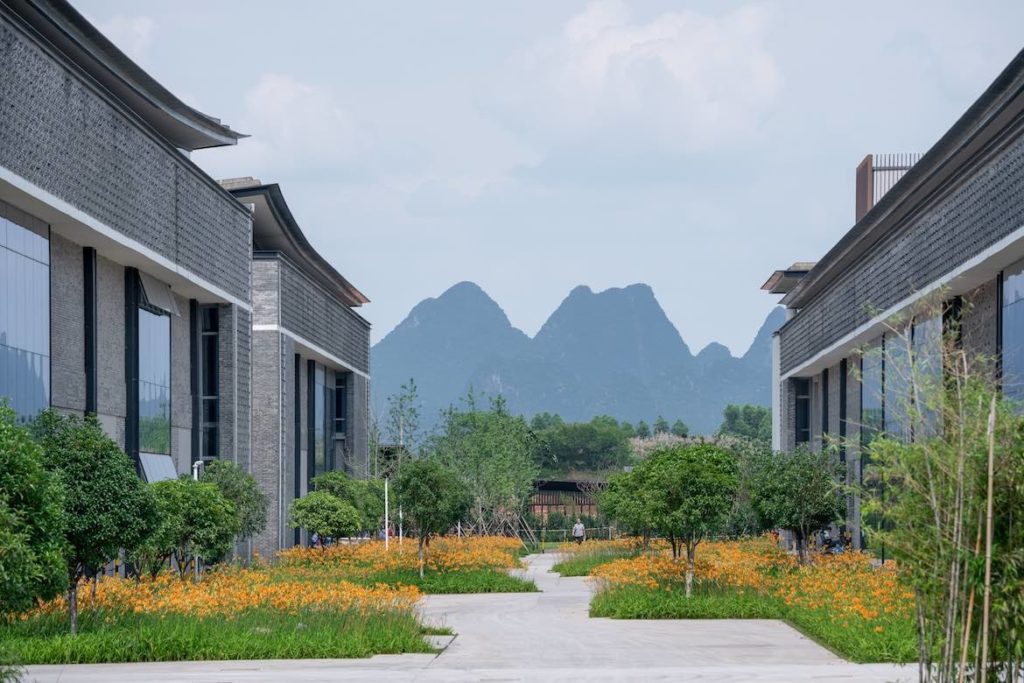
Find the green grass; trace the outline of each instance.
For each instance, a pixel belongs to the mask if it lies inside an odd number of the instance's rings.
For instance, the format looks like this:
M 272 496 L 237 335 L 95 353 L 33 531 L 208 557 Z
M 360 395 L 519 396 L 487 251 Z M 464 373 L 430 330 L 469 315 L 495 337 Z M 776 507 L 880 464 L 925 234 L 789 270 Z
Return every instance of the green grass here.
M 98 613 L 82 615 L 77 636 L 68 635 L 66 619 L 50 616 L 0 625 L 0 638 L 9 657 L 23 665 L 150 661 L 368 657 L 376 654 L 432 651 L 423 638 L 425 630 L 411 614 L 368 614 L 311 611 L 290 615 L 267 609 L 254 609 L 240 614 L 234 619 L 215 617 L 201 619 L 177 615 L 156 616 L 148 614 Z
M 616 559 L 636 556 L 637 551 L 618 548 L 602 548 L 599 544 L 595 544 L 592 549 L 586 549 L 570 555 L 566 555 L 564 559 L 554 565 L 551 570 L 567 577 L 588 576 L 594 568 Z
M 535 592 L 539 590 L 532 581 L 513 576 L 501 570 L 482 569 L 480 570 L 454 571 L 441 573 L 428 571 L 422 580 L 416 570 L 399 570 L 373 573 L 349 580 L 366 585 L 384 583 L 392 586 L 403 585 L 417 586 L 423 593 L 430 594 L 504 593 Z
M 912 619 L 891 617 L 878 622 L 850 621 L 846 623 L 835 623 L 826 608 L 810 609 L 787 605 L 779 599 L 749 591 L 744 592 L 710 587 L 698 584 L 691 599 L 687 599 L 681 587 L 673 585 L 672 590 L 630 586 L 602 590 L 595 595 L 590 606 L 590 616 L 624 619 L 686 619 L 763 618 L 784 620 L 809 637 L 842 656 L 856 662 L 912 662 L 917 660 L 916 632 Z M 881 632 L 874 630 L 879 624 L 882 628 Z

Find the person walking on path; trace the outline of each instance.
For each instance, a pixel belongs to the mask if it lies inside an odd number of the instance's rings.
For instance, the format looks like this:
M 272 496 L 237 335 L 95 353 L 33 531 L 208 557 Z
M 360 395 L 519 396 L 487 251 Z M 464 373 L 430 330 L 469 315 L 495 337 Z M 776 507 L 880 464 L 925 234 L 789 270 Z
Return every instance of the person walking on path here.
M 573 525 L 572 533 L 574 540 L 577 544 L 581 544 L 584 540 L 585 536 L 585 528 L 580 519 L 578 517 L 574 526 Z

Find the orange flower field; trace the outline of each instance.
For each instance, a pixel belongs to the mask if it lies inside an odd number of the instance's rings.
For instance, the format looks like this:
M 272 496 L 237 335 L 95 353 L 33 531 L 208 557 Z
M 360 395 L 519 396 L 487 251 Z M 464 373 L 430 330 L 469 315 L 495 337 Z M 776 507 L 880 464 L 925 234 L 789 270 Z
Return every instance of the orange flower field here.
M 726 589 L 737 595 L 752 594 L 779 601 L 783 612 L 804 615 L 842 629 L 851 627 L 881 633 L 894 624 L 905 625 L 913 619 L 914 594 L 901 580 L 893 562 L 879 567 L 867 553 L 851 552 L 838 555 L 817 555 L 809 565 L 800 566 L 794 557 L 778 547 L 770 537 L 738 541 L 707 541 L 698 546 L 695 569 L 698 585 L 706 589 Z M 636 556 L 612 560 L 597 567 L 592 574 L 606 592 L 627 586 L 670 592 L 678 589 L 685 571 L 685 559 L 675 563 L 667 550 L 657 550 Z

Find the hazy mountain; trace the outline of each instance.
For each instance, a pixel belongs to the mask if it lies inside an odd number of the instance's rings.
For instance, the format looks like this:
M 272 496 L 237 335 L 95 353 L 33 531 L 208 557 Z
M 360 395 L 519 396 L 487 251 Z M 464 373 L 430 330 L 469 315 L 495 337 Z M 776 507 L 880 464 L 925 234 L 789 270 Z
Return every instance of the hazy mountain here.
M 425 425 L 433 424 L 439 411 L 458 400 L 471 385 L 479 394 L 503 394 L 512 411 L 529 416 L 542 411 L 556 412 L 569 420 L 587 420 L 600 413 L 631 421 L 652 420 L 660 414 L 672 420 L 682 418 L 695 433 L 711 433 L 718 427 L 724 406 L 729 403 L 770 404 L 771 335 L 784 321 L 783 309 L 775 309 L 764 322 L 749 350 L 737 359 L 722 344 L 712 343 L 694 356 L 656 300 L 652 289 L 643 283 L 596 293 L 584 286 L 573 289 L 532 340 L 511 325 L 500 307 L 474 283 L 459 283 L 437 298 L 424 300 L 372 350 L 373 401 L 378 413 L 384 409 L 385 399 L 411 376 L 418 382 Z

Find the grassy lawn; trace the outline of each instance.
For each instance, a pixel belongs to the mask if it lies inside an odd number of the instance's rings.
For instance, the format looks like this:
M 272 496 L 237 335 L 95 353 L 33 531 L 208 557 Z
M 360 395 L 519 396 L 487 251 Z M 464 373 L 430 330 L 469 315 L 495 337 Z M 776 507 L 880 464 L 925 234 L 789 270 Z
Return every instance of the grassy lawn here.
M 596 568 L 613 560 L 628 557 L 634 557 L 639 553 L 638 549 L 608 542 L 592 541 L 573 547 L 573 551 L 565 553 L 564 558 L 554 565 L 552 570 L 566 577 L 588 576 Z
M 781 619 L 839 655 L 857 662 L 911 662 L 917 659 L 916 631 L 913 619 L 913 597 L 892 567 L 880 568 L 873 565 L 869 556 L 855 553 L 818 558 L 813 564 L 801 566 L 767 539 L 750 539 L 742 541 L 705 542 L 698 550 L 694 595 L 686 599 L 683 568 L 662 550 L 603 562 L 589 570 L 601 584 L 591 603 L 590 616 L 626 619 L 685 619 L 762 618 Z
M 291 614 L 265 608 L 248 610 L 234 617 L 138 614 L 127 612 L 83 613 L 78 636 L 68 635 L 66 618 L 59 614 L 0 626 L 0 641 L 10 657 L 21 664 L 54 664 L 196 660 L 368 657 L 377 653 L 431 652 L 423 637 L 424 631 L 411 613 L 378 613 L 306 611 Z
M 423 580 L 419 576 L 415 542 L 385 550 L 382 543 L 374 542 L 318 549 L 295 549 L 280 553 L 277 564 L 249 567 L 225 566 L 213 568 L 198 584 L 170 573 L 139 581 L 108 577 L 99 582 L 94 598 L 89 584 L 79 590 L 79 634 L 68 634 L 66 605 L 62 597 L 0 622 L 0 661 L 34 664 L 295 658 L 344 658 L 408 652 L 431 652 L 423 636 L 449 634 L 451 630 L 425 627 L 416 616 L 415 605 L 424 593 L 480 593 L 537 591 L 534 583 L 509 575 L 509 570 L 519 565 L 517 540 L 504 538 L 437 539 L 432 544 Z

